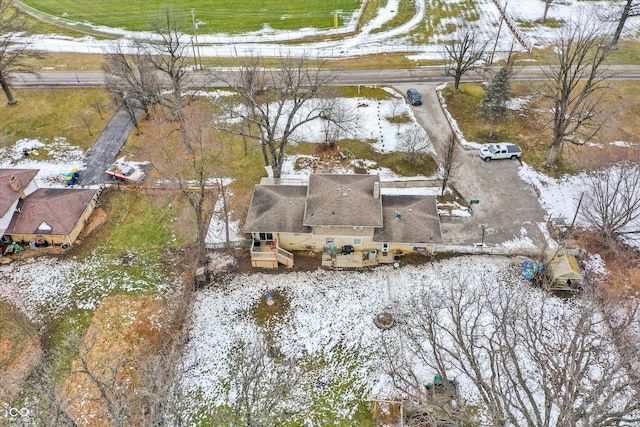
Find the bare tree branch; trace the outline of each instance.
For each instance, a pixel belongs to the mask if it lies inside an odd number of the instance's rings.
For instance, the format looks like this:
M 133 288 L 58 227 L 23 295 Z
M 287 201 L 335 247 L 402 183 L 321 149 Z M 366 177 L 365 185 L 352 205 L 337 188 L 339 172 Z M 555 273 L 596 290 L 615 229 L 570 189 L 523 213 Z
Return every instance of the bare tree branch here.
M 544 72 L 547 79 L 545 91 L 545 97 L 551 101 L 551 107 L 553 127 L 553 135 L 550 153 L 545 163 L 547 167 L 555 166 L 558 155 L 564 143 L 582 144 L 592 139 L 600 130 L 604 122 L 612 113 L 603 109 L 603 100 L 608 88 L 605 81 L 612 75 L 607 71 L 606 62 L 610 52 L 610 46 L 601 26 L 587 22 L 583 24 L 569 24 L 562 30 L 556 51 L 556 63 L 548 66 Z
M 480 42 L 472 29 L 468 28 L 461 28 L 450 43 L 444 44 L 444 48 L 446 64 L 446 75 L 453 77 L 454 81 L 453 89 L 458 90 L 462 77 L 469 72 L 479 68 L 478 62 L 482 59 L 489 41 Z
M 220 130 L 259 141 L 262 150 L 265 167 L 271 167 L 274 177 L 280 178 L 286 147 L 291 143 L 297 132 L 306 124 L 319 119 L 333 122 L 337 127 L 344 127 L 349 119 L 337 115 L 339 98 L 329 95 L 330 86 L 334 76 L 324 68 L 323 63 L 319 63 L 316 68 L 312 68 L 307 58 L 280 58 L 278 67 L 266 70 L 262 69 L 259 57 L 254 57 L 246 64 L 241 66 L 236 79 L 232 81 L 222 75 L 219 79 L 223 81 L 237 94 L 241 102 L 241 107 L 225 97 L 218 98 L 217 104 L 225 114 L 228 125 L 222 126 Z M 232 126 L 237 121 L 243 122 L 242 126 Z

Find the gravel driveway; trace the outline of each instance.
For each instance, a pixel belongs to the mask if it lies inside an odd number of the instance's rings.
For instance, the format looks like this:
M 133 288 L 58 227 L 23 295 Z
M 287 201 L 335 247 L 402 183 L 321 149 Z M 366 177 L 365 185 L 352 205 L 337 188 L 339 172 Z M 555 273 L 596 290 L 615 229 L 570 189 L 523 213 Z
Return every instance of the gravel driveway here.
M 443 217 L 441 226 L 444 243 L 451 245 L 471 245 L 480 244 L 482 237 L 482 224 L 486 225 L 484 242 L 487 248 L 522 248 L 531 251 L 535 249 L 543 250 L 546 240 L 541 228 L 546 229 L 546 212 L 541 206 L 534 188 L 518 177 L 518 170 L 521 166 L 519 161 L 507 160 L 484 162 L 479 158 L 477 149 L 462 147 L 459 153 L 459 164 L 450 182 L 467 202 L 472 199 L 476 199 L 480 202 L 473 206 L 473 215 L 469 217 Z M 409 87 L 417 88 L 422 95 L 423 105 L 412 108 L 418 122 L 429 134 L 436 149 L 441 149 L 451 133 L 451 129 L 440 105 L 436 91 L 437 84 L 432 83 L 396 84 L 397 88 L 403 95 Z

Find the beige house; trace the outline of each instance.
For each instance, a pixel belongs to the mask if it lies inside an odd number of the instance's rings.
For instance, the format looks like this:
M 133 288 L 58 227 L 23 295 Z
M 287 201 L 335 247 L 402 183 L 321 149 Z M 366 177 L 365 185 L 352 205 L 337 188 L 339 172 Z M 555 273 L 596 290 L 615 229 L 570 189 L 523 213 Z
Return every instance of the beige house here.
M 15 242 L 45 241 L 50 244 L 73 244 L 84 227 L 95 207 L 98 191 L 94 189 L 52 188 L 38 189 L 35 180 L 38 170 L 18 169 L 0 169 L 0 227 L 0 237 L 5 236 Z
M 251 250 L 252 266 L 276 268 L 279 263 L 291 267 L 294 262 L 292 251 L 299 250 L 323 251 L 333 256 L 341 253 L 343 246 L 352 246 L 356 252 L 374 252 L 382 262 L 394 260 L 392 254 L 399 252 L 426 252 L 436 244 L 442 243 L 439 218 L 437 211 L 435 197 L 411 195 L 382 195 L 379 175 L 329 174 L 312 174 L 307 185 L 255 185 L 245 225 L 245 232 L 250 233 L 253 239 Z
M 86 224 L 96 205 L 97 190 L 89 189 L 48 188 L 37 190 L 19 203 L 17 211 L 6 231 L 6 235 L 10 236 L 13 241 L 22 241 L 27 242 L 40 239 L 52 244 L 73 244 Z

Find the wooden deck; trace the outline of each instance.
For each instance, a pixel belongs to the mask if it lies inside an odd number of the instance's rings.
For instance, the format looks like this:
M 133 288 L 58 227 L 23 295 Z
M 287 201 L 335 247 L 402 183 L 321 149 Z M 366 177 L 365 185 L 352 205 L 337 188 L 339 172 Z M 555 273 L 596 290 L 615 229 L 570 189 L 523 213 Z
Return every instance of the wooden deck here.
M 253 267 L 270 268 L 277 268 L 279 264 L 285 265 L 287 267 L 292 268 L 294 264 L 294 259 L 293 254 L 279 247 L 276 241 L 275 247 L 271 246 L 270 242 L 260 242 L 259 246 L 257 242 L 254 242 L 251 247 L 251 262 Z

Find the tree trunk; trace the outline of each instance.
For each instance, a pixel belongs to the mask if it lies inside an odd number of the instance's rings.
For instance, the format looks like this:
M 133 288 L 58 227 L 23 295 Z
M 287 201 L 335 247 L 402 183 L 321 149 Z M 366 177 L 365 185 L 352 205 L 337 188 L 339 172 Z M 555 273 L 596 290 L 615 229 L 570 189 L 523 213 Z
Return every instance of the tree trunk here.
M 627 19 L 629 16 L 631 9 L 633 0 L 627 0 L 627 1 L 623 9 L 623 11 L 618 23 L 618 25 L 615 32 L 611 42 L 611 48 L 616 49 L 620 37 Z
M 551 5 L 551 2 L 546 0 L 545 5 L 542 20 L 543 25 L 545 22 L 546 24 L 547 14 L 549 9 Z
M 443 196 L 448 182 L 448 176 L 447 176 L 442 179 L 441 190 L 441 191 L 440 195 Z
M 179 120 L 179 124 L 180 132 L 183 143 L 184 144 L 186 153 L 190 156 L 194 154 L 194 151 L 191 144 L 189 134 L 186 128 L 185 117 L 181 117 L 177 120 Z
M 551 168 L 555 166 L 557 158 L 559 152 L 559 148 L 560 144 L 558 143 L 554 143 L 551 147 L 550 153 L 545 162 L 545 166 L 548 168 Z
M 261 146 L 265 167 L 268 167 L 270 164 L 267 147 L 268 145 L 265 141 L 261 142 Z
M 0 71 L 0 85 L 6 96 L 8 101 L 8 105 L 11 106 L 16 104 L 17 102 L 13 96 L 9 85 L 1 69 Z
M 456 73 L 454 77 L 454 82 L 453 89 L 456 91 L 458 91 L 462 75 L 460 73 Z
M 495 128 L 495 120 L 491 120 L 490 125 L 489 134 L 489 138 L 493 137 L 494 132 Z

